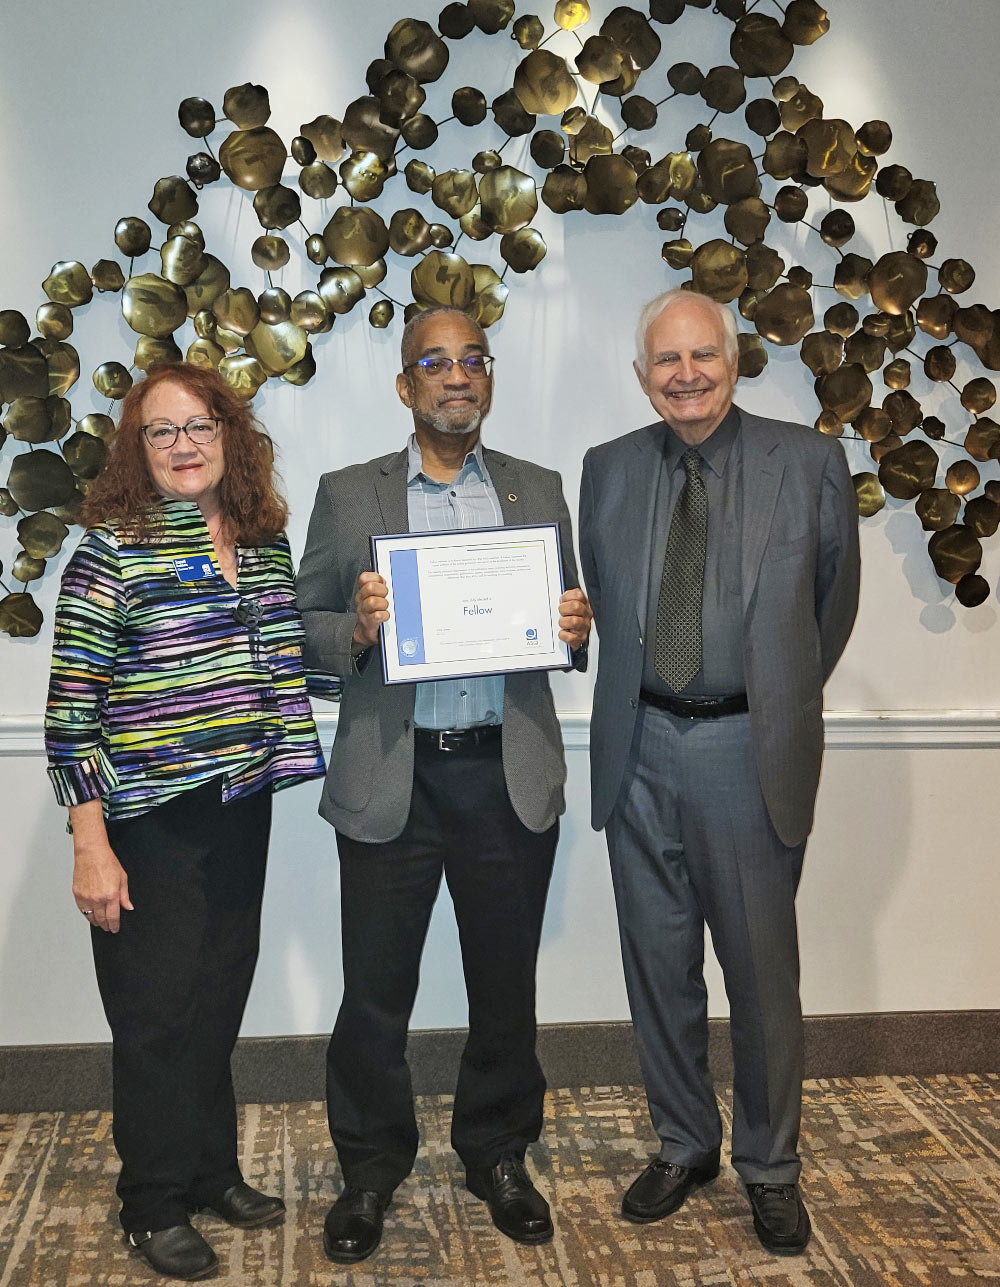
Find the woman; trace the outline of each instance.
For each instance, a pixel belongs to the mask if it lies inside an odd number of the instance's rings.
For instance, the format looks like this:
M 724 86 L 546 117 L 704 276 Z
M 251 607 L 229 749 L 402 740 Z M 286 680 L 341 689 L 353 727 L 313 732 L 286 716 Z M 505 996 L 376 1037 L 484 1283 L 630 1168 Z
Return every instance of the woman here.
M 239 1228 L 276 1223 L 285 1216 L 282 1199 L 257 1192 L 243 1181 L 237 1159 L 236 1114 L 230 1063 L 257 956 L 272 791 L 323 775 L 323 761 L 306 693 L 289 549 L 282 531 L 288 510 L 275 489 L 271 445 L 246 404 L 212 371 L 181 363 L 156 367 L 127 394 L 105 470 L 92 486 L 81 512 L 87 530 L 64 574 L 57 610 L 46 731 L 49 772 L 59 801 L 69 807 L 74 853 L 73 898 L 90 925 L 98 983 L 113 1037 L 114 1139 L 122 1164 L 118 1188 L 125 1241 L 159 1273 L 185 1278 L 207 1277 L 219 1263 L 211 1247 L 189 1223 L 189 1212 L 205 1206 Z

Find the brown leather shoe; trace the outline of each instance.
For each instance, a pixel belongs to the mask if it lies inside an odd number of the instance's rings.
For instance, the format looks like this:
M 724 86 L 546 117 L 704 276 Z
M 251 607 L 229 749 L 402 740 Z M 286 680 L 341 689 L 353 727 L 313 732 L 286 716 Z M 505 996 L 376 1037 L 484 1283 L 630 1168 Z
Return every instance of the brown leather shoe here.
M 796 1184 L 759 1183 L 745 1185 L 752 1210 L 755 1231 L 763 1247 L 774 1255 L 796 1255 L 804 1251 L 811 1235 L 811 1225 L 809 1217 Z
M 466 1171 L 466 1185 L 474 1195 L 488 1203 L 492 1220 L 499 1231 L 519 1243 L 533 1245 L 549 1241 L 554 1234 L 549 1205 L 534 1186 L 525 1168 L 523 1160 L 514 1154 L 507 1154 L 493 1167 Z
M 676 1211 L 684 1202 L 693 1190 L 715 1179 L 719 1173 L 719 1164 L 717 1160 L 699 1167 L 688 1167 L 654 1158 L 625 1193 L 622 1203 L 622 1215 L 631 1222 L 646 1223 L 658 1220 Z

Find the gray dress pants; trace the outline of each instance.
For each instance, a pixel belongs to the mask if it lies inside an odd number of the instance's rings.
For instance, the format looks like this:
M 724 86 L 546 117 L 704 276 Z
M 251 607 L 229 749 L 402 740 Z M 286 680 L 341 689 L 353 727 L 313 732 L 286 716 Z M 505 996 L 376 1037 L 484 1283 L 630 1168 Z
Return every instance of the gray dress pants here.
M 700 1165 L 719 1157 L 722 1131 L 707 1059 L 707 993 L 703 975 L 705 924 L 723 972 L 730 1005 L 734 1069 L 732 1163 L 745 1182 L 795 1183 L 799 1174 L 798 1141 L 803 1057 L 795 899 L 805 846 L 785 847 L 772 828 L 754 767 L 749 714 L 690 721 L 641 702 L 623 787 L 606 829 L 618 913 L 625 977 L 653 1125 L 661 1141 L 660 1158 L 684 1166 Z

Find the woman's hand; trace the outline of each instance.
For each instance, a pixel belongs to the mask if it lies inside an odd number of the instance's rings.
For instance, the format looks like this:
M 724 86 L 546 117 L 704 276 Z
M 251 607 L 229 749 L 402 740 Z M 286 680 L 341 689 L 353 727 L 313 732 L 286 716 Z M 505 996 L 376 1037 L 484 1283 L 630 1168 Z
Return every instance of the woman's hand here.
M 100 801 L 95 800 L 69 809 L 74 841 L 73 895 L 77 906 L 90 923 L 107 932 L 119 932 L 121 911 L 134 909 L 129 897 L 127 876 L 109 844 Z

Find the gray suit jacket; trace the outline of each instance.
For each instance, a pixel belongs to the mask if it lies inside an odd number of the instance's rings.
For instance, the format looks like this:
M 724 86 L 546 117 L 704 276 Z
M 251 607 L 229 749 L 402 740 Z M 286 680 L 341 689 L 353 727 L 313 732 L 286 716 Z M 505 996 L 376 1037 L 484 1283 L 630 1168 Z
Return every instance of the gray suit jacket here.
M 775 830 L 786 846 L 803 843 L 811 828 L 823 748 L 822 689 L 849 638 L 857 610 L 859 587 L 859 547 L 855 493 L 841 444 L 814 430 L 741 412 L 743 452 L 742 588 L 744 616 L 744 656 L 755 759 L 764 798 Z M 603 828 L 618 796 L 631 743 L 640 689 L 654 501 L 663 426 L 661 421 L 588 451 L 583 466 L 580 515 L 581 562 L 600 640 L 599 663 L 591 731 L 593 826 Z
M 412 793 L 414 685 L 385 685 L 380 660 L 375 654 L 361 670 L 351 660 L 351 640 L 356 622 L 354 599 L 359 573 L 371 569 L 370 536 L 407 532 L 407 452 L 403 451 L 321 476 L 297 583 L 298 604 L 304 621 L 306 665 L 344 677 L 337 733 L 319 811 L 337 830 L 361 842 L 393 840 L 406 824 Z M 505 684 L 502 749 L 506 785 L 513 807 L 524 824 L 535 833 L 547 830 L 564 810 L 565 763 L 560 730 L 545 671 L 508 674 Z M 571 523 L 558 473 L 485 448 L 484 455 L 507 525 L 559 522 L 565 588 L 579 586 L 572 541 Z M 585 667 L 585 654 L 575 665 Z

